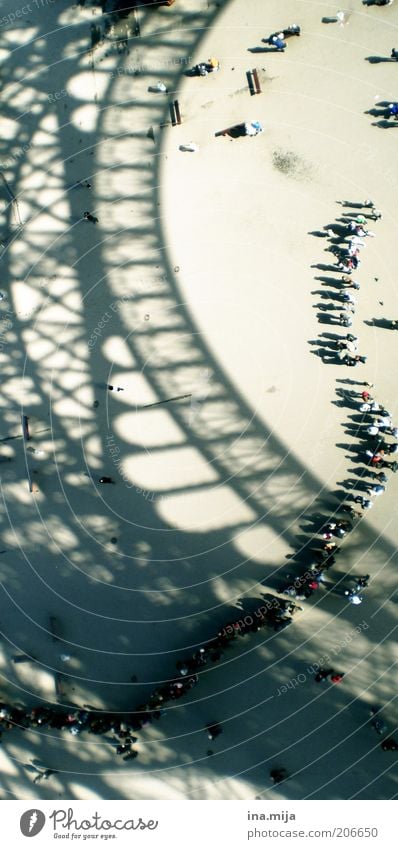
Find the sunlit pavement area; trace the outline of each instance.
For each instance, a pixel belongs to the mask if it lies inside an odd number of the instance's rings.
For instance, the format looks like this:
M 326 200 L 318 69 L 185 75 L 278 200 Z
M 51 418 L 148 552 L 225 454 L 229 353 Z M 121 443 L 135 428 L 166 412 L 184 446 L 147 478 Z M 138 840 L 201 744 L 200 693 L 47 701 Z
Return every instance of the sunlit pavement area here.
M 395 64 L 367 59 L 390 55 L 398 23 L 398 7 L 368 8 L 356 0 L 344 26 L 321 20 L 337 11 L 326 3 L 289 0 L 262 0 L 177 0 L 173 7 L 141 8 L 113 23 L 108 9 L 59 1 L 24 6 L 14 22 L 15 4 L 5 0 L 1 18 L 2 98 L 1 137 L 1 445 L 1 701 L 27 707 L 47 703 L 131 712 L 159 685 L 176 675 L 175 662 L 193 654 L 223 626 L 279 590 L 294 554 L 305 544 L 317 517 L 334 513 L 341 499 L 341 484 L 357 461 L 349 451 L 356 439 L 338 389 L 362 391 L 353 381 L 375 383 L 373 393 L 396 416 L 396 334 L 375 325 L 374 320 L 398 317 L 395 269 L 397 182 L 396 134 L 376 125 L 368 110 L 397 96 Z M 304 602 L 289 628 L 279 633 L 266 629 L 237 640 L 218 663 L 201 671 L 198 686 L 137 734 L 138 759 L 124 763 L 111 744 L 112 737 L 35 728 L 2 733 L 0 798 L 131 799 L 391 799 L 396 792 L 395 752 L 383 752 L 369 721 L 369 707 L 380 704 L 392 735 L 397 725 L 394 628 L 396 623 L 397 477 L 391 474 L 386 491 L 346 540 L 332 576 L 371 574 L 360 608 L 325 586 Z M 323 272 L 311 266 L 335 263 L 323 240 L 312 235 L 342 216 L 341 202 L 359 202 L 372 197 L 384 214 L 362 254 L 354 324 L 368 362 L 356 368 L 326 365 L 312 348 L 321 331 L 314 308 Z M 283 53 L 267 52 L 262 38 L 297 21 L 303 32 Z M 326 659 L 347 674 L 340 686 L 315 684 L 313 667 Z M 265 132 L 251 139 L 215 135 L 241 121 L 260 120 Z M 205 78 L 185 76 L 185 70 L 214 54 L 221 69 Z M 287 767 L 290 780 L 273 787 L 269 772 L 275 765 Z M 246 72 L 257 67 L 262 93 L 250 97 Z M 223 735 L 210 743 L 204 729 L 213 720 L 222 724 Z M 182 125 L 171 126 L 169 104 L 178 99 Z M 37 766 L 57 771 L 46 781 L 35 783 Z M 178 149 L 192 141 L 200 148 L 195 153 Z M 168 92 L 150 91 L 161 80 Z M 101 485 L 101 476 L 111 477 L 115 485 Z M 98 223 L 82 218 L 88 210 Z

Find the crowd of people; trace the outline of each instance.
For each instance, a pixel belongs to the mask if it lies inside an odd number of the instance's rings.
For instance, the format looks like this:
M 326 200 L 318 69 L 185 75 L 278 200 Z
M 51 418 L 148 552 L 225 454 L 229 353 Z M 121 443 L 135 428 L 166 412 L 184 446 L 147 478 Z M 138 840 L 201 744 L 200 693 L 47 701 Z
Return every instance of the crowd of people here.
M 318 310 L 317 318 L 321 324 L 338 325 L 345 328 L 351 328 L 357 305 L 357 299 L 348 289 L 360 290 L 360 283 L 352 278 L 353 271 L 359 270 L 361 264 L 360 249 L 366 246 L 365 239 L 376 235 L 367 228 L 368 219 L 380 220 L 382 215 L 371 200 L 365 200 L 363 204 L 364 212 L 357 214 L 344 213 L 331 225 L 326 226 L 323 231 L 314 233 L 318 236 L 327 237 L 331 243 L 327 249 L 336 256 L 336 265 L 326 265 L 322 263 L 315 266 L 321 270 L 336 274 L 343 273 L 337 277 L 323 276 L 315 278 L 330 288 L 313 292 L 321 295 L 322 302 L 315 305 Z M 339 362 L 352 367 L 366 363 L 367 357 L 358 353 L 359 341 L 357 336 L 351 332 L 340 336 L 328 333 L 321 334 L 318 341 L 319 348 L 318 353 L 325 362 Z M 353 208 L 358 208 L 362 204 L 355 204 Z
M 135 758 L 139 752 L 132 746 L 137 740 L 133 733 L 138 731 L 151 722 L 159 720 L 165 713 L 165 705 L 181 698 L 199 683 L 199 672 L 205 667 L 219 662 L 223 657 L 224 651 L 234 640 L 267 626 L 277 631 L 289 624 L 296 606 L 291 602 L 274 596 L 271 603 L 262 603 L 255 617 L 244 610 L 240 619 L 229 622 L 221 629 L 214 638 L 206 642 L 189 657 L 177 662 L 176 667 L 178 674 L 153 691 L 145 704 L 140 704 L 130 713 L 123 714 L 114 712 L 99 711 L 83 708 L 71 709 L 56 705 L 40 705 L 28 710 L 21 706 L 0 703 L 0 733 L 17 727 L 23 730 L 46 727 L 68 732 L 75 736 L 85 731 L 92 734 L 103 735 L 113 734 L 107 740 L 125 761 Z M 210 722 L 208 729 L 218 725 Z M 218 736 L 215 732 L 212 737 Z
M 239 620 L 228 621 L 217 633 L 194 652 L 176 663 L 176 674 L 152 692 L 146 702 L 125 713 L 39 704 L 28 710 L 22 706 L 0 703 L 0 734 L 16 727 L 22 730 L 45 728 L 69 732 L 73 737 L 84 732 L 103 736 L 125 762 L 135 759 L 138 753 L 136 732 L 165 715 L 167 705 L 187 695 L 199 684 L 201 671 L 223 660 L 225 653 L 240 639 L 268 627 L 277 633 L 291 624 L 295 613 L 300 609 L 296 602 L 308 599 L 327 582 L 325 575 L 342 555 L 344 538 L 350 534 L 377 497 L 385 492 L 389 479 L 384 470 L 398 471 L 394 456 L 398 449 L 398 426 L 394 426 L 391 413 L 369 391 L 372 387 L 365 383 L 366 388 L 359 392 L 339 390 L 339 398 L 353 410 L 355 434 L 363 444 L 358 453 L 359 471 L 345 486 L 340 506 L 331 516 L 321 515 L 308 538 L 308 545 L 300 545 L 300 557 L 310 556 L 303 572 L 299 567 L 296 574 L 288 573 L 278 596 L 265 603 L 259 599 L 259 607 L 254 614 L 242 609 Z M 376 235 L 368 228 L 368 220 L 377 221 L 383 217 L 373 202 L 365 200 L 361 213 L 346 212 L 322 234 L 330 240 L 329 250 L 337 257 L 335 265 L 320 268 L 339 275 L 333 278 L 317 278 L 334 289 L 320 294 L 328 303 L 317 304 L 319 322 L 351 328 L 357 299 L 349 290 L 360 291 L 360 283 L 351 276 L 361 268 L 361 250 L 366 247 L 366 240 Z M 358 354 L 359 338 L 350 332 L 338 337 L 324 337 L 322 355 L 325 362 L 331 359 L 351 367 L 366 363 L 366 356 Z M 370 575 L 346 575 L 341 594 L 347 602 L 356 605 L 363 602 L 362 592 L 369 585 Z M 271 35 L 262 41 L 282 53 L 287 47 L 287 38 L 301 35 L 300 26 L 294 25 Z M 341 683 L 345 674 L 328 668 L 319 670 L 314 678 L 318 682 Z M 219 60 L 209 59 L 207 63 L 201 63 L 187 73 L 204 76 L 219 69 Z M 213 720 L 205 726 L 209 740 L 213 740 L 222 733 L 222 726 Z M 398 744 L 392 737 L 385 737 L 381 744 L 383 751 L 396 751 Z M 281 768 L 271 771 L 271 778 L 276 783 L 289 777 L 287 771 Z M 375 717 L 374 724 L 378 734 L 388 734 L 387 726 Z M 84 220 L 96 224 L 99 219 L 87 210 L 83 215 Z M 245 130 L 250 135 L 261 131 L 258 122 L 252 122 L 253 132 Z M 112 484 L 112 478 L 103 475 L 99 480 L 100 484 Z M 398 117 L 398 106 L 391 104 L 390 114 Z M 393 0 L 374 0 L 375 5 L 385 5 Z M 109 391 L 122 391 L 122 387 L 108 386 Z M 56 770 L 46 770 L 50 776 Z M 87 189 L 91 185 L 81 182 Z
M 294 24 L 281 31 L 277 31 L 262 40 L 263 42 L 273 48 L 278 52 L 284 52 L 287 47 L 287 39 L 293 36 L 301 36 L 301 30 L 300 25 Z
M 373 507 L 374 499 L 385 493 L 388 481 L 387 470 L 395 473 L 398 469 L 398 463 L 394 458 L 398 451 L 398 429 L 394 426 L 391 413 L 369 393 L 368 388 L 356 393 L 352 390 L 338 389 L 342 403 L 352 409 L 351 420 L 347 425 L 359 441 L 346 449 L 352 452 L 360 465 L 353 470 L 354 475 L 342 483 L 345 501 L 354 501 L 362 510 L 367 510 Z
M 336 539 L 341 540 L 354 529 L 354 523 L 361 519 L 365 511 L 372 507 L 376 498 L 385 492 L 388 478 L 383 468 L 395 472 L 398 468 L 393 456 L 398 452 L 398 428 L 394 426 L 391 413 L 368 391 L 373 388 L 364 380 L 362 390 L 358 392 L 338 389 L 340 405 L 347 404 L 355 411 L 348 426 L 361 441 L 360 449 L 356 444 L 351 448 L 357 455 L 360 468 L 355 470 L 356 476 L 344 482 L 344 487 L 340 493 L 340 504 L 331 517 L 321 516 L 313 524 L 308 542 L 300 547 L 301 557 L 308 557 L 309 563 L 297 575 L 287 574 L 288 583 L 282 586 L 281 591 L 299 600 L 307 599 L 324 584 L 333 589 L 333 582 L 326 582 L 325 574 L 335 563 L 342 550 Z M 344 271 L 344 277 L 318 277 L 325 285 L 337 287 L 337 291 L 320 292 L 328 299 L 326 320 L 334 324 L 331 310 L 344 308 L 339 317 L 339 323 L 345 326 L 351 326 L 356 304 L 355 298 L 345 291 L 349 287 L 360 290 L 360 283 L 351 277 L 352 271 L 360 265 L 359 250 L 365 245 L 364 238 L 375 236 L 368 228 L 368 220 L 379 221 L 383 216 L 371 200 L 366 200 L 361 204 L 344 202 L 344 208 L 351 207 L 355 210 L 362 207 L 362 212 L 354 215 L 346 212 L 332 225 L 328 225 L 324 230 L 331 243 L 328 249 L 336 254 L 337 266 L 316 266 L 329 272 Z M 357 353 L 359 340 L 357 336 L 349 333 L 343 336 L 332 334 L 322 334 L 318 341 L 324 346 L 319 353 L 324 361 L 336 361 L 352 367 L 367 359 Z M 351 604 L 361 604 L 363 599 L 358 593 L 368 585 L 369 575 L 357 577 L 351 576 L 346 580 L 354 586 L 342 589 L 342 593 Z M 325 314 L 321 312 L 317 315 L 321 322 L 325 321 Z M 324 304 L 317 304 L 318 308 L 323 309 Z M 350 262 L 355 258 L 354 265 Z
M 354 528 L 354 520 L 359 520 L 363 515 L 344 500 L 341 506 L 342 516 L 337 513 L 330 518 L 324 517 L 316 532 L 312 532 L 309 538 L 309 547 L 301 546 L 301 555 L 308 550 L 312 558 L 304 572 L 298 572 L 296 576 L 287 575 L 289 582 L 281 587 L 280 593 L 289 597 L 271 596 L 264 603 L 264 596 L 255 613 L 242 609 L 239 619 L 228 621 L 213 638 L 206 642 L 190 656 L 176 662 L 177 675 L 155 689 L 144 704 L 140 704 L 130 713 L 125 714 L 80 708 L 70 709 L 52 705 L 41 705 L 28 710 L 23 707 L 0 703 L 0 731 L 8 731 L 15 727 L 26 729 L 47 727 L 53 729 L 69 731 L 74 736 L 84 732 L 105 736 L 106 741 L 115 748 L 116 754 L 126 761 L 136 758 L 138 753 L 134 746 L 138 739 L 133 735 L 149 723 L 159 720 L 166 713 L 165 706 L 181 698 L 200 682 L 200 671 L 221 661 L 225 653 L 238 639 L 267 628 L 278 631 L 291 624 L 294 614 L 301 608 L 296 604 L 296 600 L 306 600 L 326 582 L 325 574 L 336 562 L 336 558 L 342 553 L 341 542 Z M 347 579 L 352 585 L 341 592 L 353 604 L 361 603 L 363 598 L 357 594 L 369 585 L 370 576 L 347 575 Z M 373 405 L 379 406 L 366 389 L 359 394 L 358 407 L 362 415 L 367 415 Z M 315 680 L 337 683 L 343 680 L 344 673 L 320 669 Z M 220 724 L 213 722 L 206 725 L 209 739 L 215 739 L 222 731 Z M 397 745 L 392 738 L 386 738 L 381 745 L 384 751 L 394 751 Z M 373 455 L 369 461 L 371 474 L 378 482 L 373 486 L 380 487 L 380 475 L 374 473 Z M 368 509 L 361 503 L 362 510 Z

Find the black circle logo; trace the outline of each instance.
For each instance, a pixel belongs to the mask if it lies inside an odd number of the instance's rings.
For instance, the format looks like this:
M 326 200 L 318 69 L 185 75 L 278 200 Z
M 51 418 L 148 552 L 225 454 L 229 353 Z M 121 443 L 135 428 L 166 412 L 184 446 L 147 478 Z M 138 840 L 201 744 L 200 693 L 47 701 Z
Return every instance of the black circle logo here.
M 33 837 L 39 834 L 42 830 L 45 824 L 46 819 L 44 814 L 41 810 L 35 809 L 31 809 L 24 812 L 20 819 L 20 827 L 22 834 L 26 837 Z

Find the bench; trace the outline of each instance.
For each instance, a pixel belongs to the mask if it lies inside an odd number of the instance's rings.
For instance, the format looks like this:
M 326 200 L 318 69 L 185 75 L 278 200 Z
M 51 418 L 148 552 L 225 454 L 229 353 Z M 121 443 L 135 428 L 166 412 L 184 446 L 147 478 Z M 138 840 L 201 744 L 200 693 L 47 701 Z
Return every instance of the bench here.
M 177 125 L 177 121 L 176 117 L 175 108 L 174 102 L 170 102 L 169 105 L 170 116 L 171 120 L 172 126 L 176 126 Z
M 28 424 L 29 420 L 28 416 L 22 414 L 21 419 L 22 429 L 22 433 L 24 441 L 28 441 L 30 439 L 29 428 Z
M 256 94 L 260 94 L 261 92 L 261 87 L 257 69 L 252 69 L 252 72 L 251 72 Z
M 178 99 L 177 101 L 176 99 L 174 102 L 174 107 L 177 125 L 181 125 L 182 122 Z
M 52 639 L 54 642 L 59 641 L 62 637 L 61 629 L 59 625 L 58 619 L 54 616 L 49 616 L 49 623 L 50 631 L 52 635 Z
M 56 673 L 55 676 L 55 688 L 56 694 L 58 698 L 65 698 L 66 694 L 66 691 L 64 685 L 64 681 L 63 677 L 60 673 Z
M 252 96 L 256 93 L 254 83 L 252 71 L 248 70 L 246 73 L 247 80 L 250 93 L 251 97 Z
M 258 71 L 255 67 L 254 69 L 247 71 L 246 74 L 249 88 L 251 96 L 261 93 L 261 86 Z

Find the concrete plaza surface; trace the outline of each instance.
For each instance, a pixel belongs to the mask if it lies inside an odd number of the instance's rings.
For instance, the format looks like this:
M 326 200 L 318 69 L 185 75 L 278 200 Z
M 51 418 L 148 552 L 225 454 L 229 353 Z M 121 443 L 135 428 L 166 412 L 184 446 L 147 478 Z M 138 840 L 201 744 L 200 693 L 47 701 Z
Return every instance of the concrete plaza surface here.
M 130 712 L 160 683 L 175 676 L 175 664 L 268 594 L 277 594 L 294 554 L 307 542 L 318 516 L 336 512 L 361 442 L 352 420 L 352 397 L 366 380 L 397 422 L 397 333 L 378 324 L 398 317 L 395 277 L 397 185 L 396 124 L 366 113 L 397 98 L 397 67 L 386 59 L 397 45 L 398 4 L 379 9 L 348 0 L 344 24 L 321 22 L 339 11 L 333 4 L 303 0 L 177 0 L 173 7 L 142 8 L 105 31 L 102 8 L 59 1 L 20 6 L 5 0 L 0 35 L 3 70 L 0 166 L 2 182 L 1 328 L 1 595 L 0 700 L 29 708 L 41 701 Z M 343 574 L 372 576 L 359 608 L 325 585 L 305 602 L 287 631 L 264 630 L 234 642 L 217 665 L 205 669 L 196 688 L 138 733 L 137 760 L 123 763 L 106 737 L 36 728 L 3 732 L 0 754 L 1 799 L 391 799 L 396 793 L 395 752 L 383 752 L 368 719 L 371 705 L 380 705 L 391 735 L 397 726 L 395 646 L 398 477 L 390 473 L 386 491 L 356 524 L 327 580 L 338 582 Z M 315 267 L 335 264 L 324 229 L 370 197 L 383 212 L 362 252 L 353 328 L 368 362 L 355 368 L 321 360 L 322 333 L 346 331 L 318 323 L 316 306 L 339 273 Z M 301 38 L 290 38 L 285 53 L 273 52 L 261 39 L 296 22 L 301 25 Z M 339 686 L 314 683 L 314 667 L 324 658 L 347 674 Z M 215 136 L 220 130 L 257 119 L 265 130 L 255 138 Z M 203 78 L 183 73 L 211 55 L 220 59 L 220 71 Z M 245 72 L 258 68 L 262 94 L 250 96 Z M 273 787 L 269 773 L 275 765 L 287 768 L 290 780 Z M 211 721 L 222 723 L 223 735 L 210 743 L 203 728 Z M 170 126 L 169 101 L 179 101 L 183 124 Z M 32 783 L 40 766 L 57 771 L 47 781 Z M 21 414 L 29 417 L 30 440 L 22 439 Z M 102 475 L 113 477 L 114 487 L 98 484 Z M 195 153 L 179 149 L 192 141 L 200 148 Z M 168 93 L 150 91 L 161 79 Z M 86 210 L 99 219 L 96 224 L 82 217 Z M 108 383 L 124 391 L 109 393 Z

